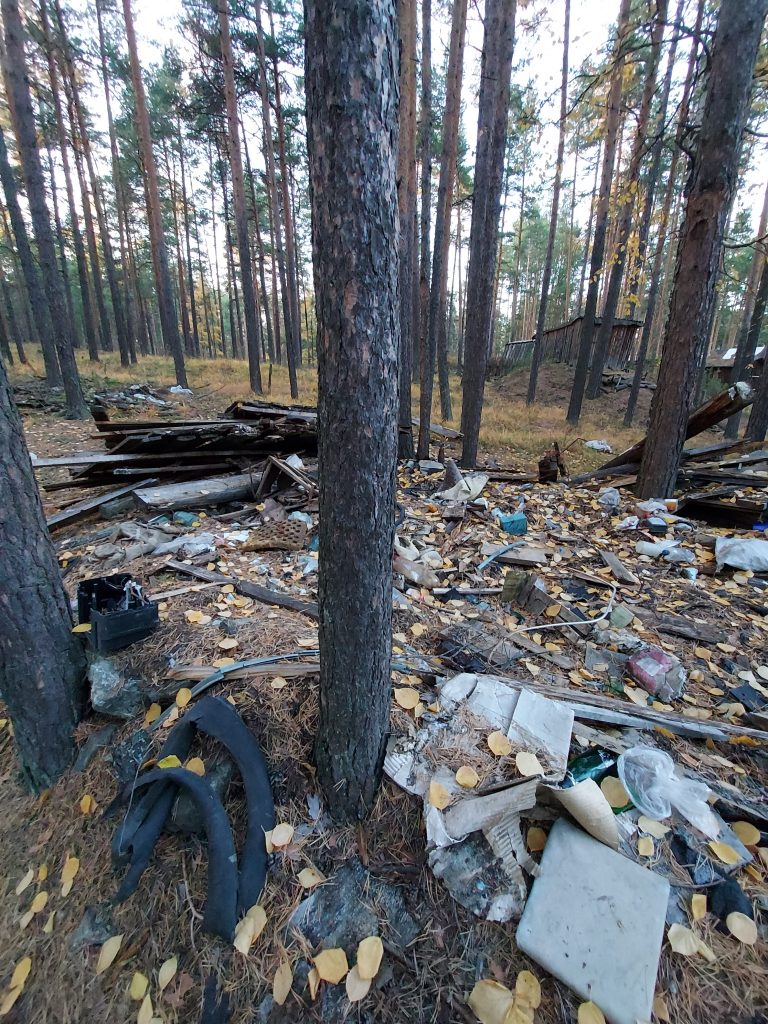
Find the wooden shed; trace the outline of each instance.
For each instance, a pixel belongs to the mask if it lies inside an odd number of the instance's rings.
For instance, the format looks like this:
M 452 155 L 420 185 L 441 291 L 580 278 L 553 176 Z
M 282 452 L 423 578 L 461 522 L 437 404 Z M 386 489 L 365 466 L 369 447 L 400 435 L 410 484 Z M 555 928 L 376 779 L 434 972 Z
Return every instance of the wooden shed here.
M 731 373 L 734 366 L 736 347 L 720 352 L 713 352 L 707 360 L 706 367 L 711 372 L 726 385 L 730 384 Z M 756 350 L 755 356 L 751 363 L 751 370 L 747 369 L 741 379 L 750 380 L 755 385 L 759 380 L 764 368 L 765 360 L 765 346 L 759 346 Z
M 542 362 L 563 362 L 574 363 L 577 357 L 584 315 L 579 315 L 568 322 L 544 331 L 542 358 Z M 634 363 L 639 341 L 639 332 L 644 322 L 634 319 L 615 319 L 613 327 L 607 360 L 607 366 L 615 368 L 624 368 Z M 504 366 L 510 368 L 528 361 L 533 353 L 533 340 L 528 340 L 506 342 L 502 359 Z M 598 328 L 601 323 L 599 316 L 595 321 Z

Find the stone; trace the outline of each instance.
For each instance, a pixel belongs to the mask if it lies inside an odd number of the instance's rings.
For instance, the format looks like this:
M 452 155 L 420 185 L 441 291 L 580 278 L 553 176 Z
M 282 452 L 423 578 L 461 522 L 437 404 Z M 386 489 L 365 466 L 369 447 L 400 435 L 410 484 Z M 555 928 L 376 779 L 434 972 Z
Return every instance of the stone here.
M 442 463 L 434 460 L 419 460 L 418 465 L 419 469 L 426 474 L 430 474 L 443 472 L 444 468 L 445 468 Z
M 630 1024 L 650 1019 L 670 888 L 668 880 L 604 845 L 564 819 L 559 819 L 551 830 L 542 856 L 539 877 L 535 880 L 516 934 L 517 946 L 572 990 L 582 1001 L 593 1000 L 612 1024 Z
M 85 771 L 96 752 L 109 743 L 117 727 L 115 724 L 110 724 L 94 733 L 90 734 L 79 750 L 77 759 L 73 767 L 73 772 L 78 773 Z
M 169 831 L 199 835 L 205 833 L 205 826 L 203 817 L 193 799 L 186 791 L 182 790 L 176 800 L 170 814 L 167 826 Z M 210 766 L 206 766 L 206 777 L 217 797 L 223 802 L 225 795 L 233 774 L 233 766 L 229 760 L 224 760 Z
M 152 742 L 148 733 L 143 729 L 139 729 L 122 742 L 117 744 L 108 751 L 107 758 L 112 764 L 120 784 L 124 785 L 135 780 L 140 766 L 148 757 Z
M 101 945 L 114 934 L 115 930 L 111 908 L 108 904 L 88 906 L 69 941 L 70 950 L 77 952 L 90 946 Z
M 88 667 L 91 702 L 94 710 L 111 717 L 127 720 L 134 718 L 144 707 L 144 699 L 141 689 L 141 681 L 120 669 L 111 658 L 96 655 L 92 658 Z

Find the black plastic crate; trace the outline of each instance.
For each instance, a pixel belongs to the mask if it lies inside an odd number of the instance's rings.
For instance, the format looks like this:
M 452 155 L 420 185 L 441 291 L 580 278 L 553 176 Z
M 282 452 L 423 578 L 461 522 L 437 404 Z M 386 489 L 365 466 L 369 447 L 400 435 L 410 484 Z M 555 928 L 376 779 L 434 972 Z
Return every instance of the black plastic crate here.
M 90 640 L 92 646 L 102 654 L 109 654 L 148 637 L 158 623 L 158 605 L 153 602 L 142 602 L 138 596 L 130 593 L 126 600 L 126 585 L 132 581 L 131 574 L 116 574 L 108 577 L 98 577 L 82 581 L 77 588 L 78 616 L 80 623 L 91 623 Z

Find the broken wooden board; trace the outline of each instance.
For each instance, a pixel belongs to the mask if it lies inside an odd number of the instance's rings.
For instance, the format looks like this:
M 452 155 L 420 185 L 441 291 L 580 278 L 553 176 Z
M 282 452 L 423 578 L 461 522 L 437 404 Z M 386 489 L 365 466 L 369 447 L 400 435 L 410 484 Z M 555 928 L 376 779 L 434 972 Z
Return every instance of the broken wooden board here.
M 98 508 L 113 500 L 132 493 L 141 487 L 148 487 L 156 483 L 156 479 L 148 478 L 141 481 L 88 498 L 71 505 L 67 508 L 46 518 L 46 523 L 50 532 L 83 518 Z
M 157 511 L 166 511 L 215 505 L 229 502 L 247 500 L 252 497 L 261 477 L 261 473 L 245 473 L 240 475 L 212 477 L 190 481 L 136 489 L 135 496 L 140 507 Z
M 636 585 L 641 581 L 628 569 L 618 557 L 610 551 L 601 549 L 600 554 L 603 561 L 609 567 L 614 578 L 620 582 Z
M 164 568 L 196 577 L 205 581 L 223 584 L 232 584 L 237 592 L 266 604 L 289 609 L 305 615 L 316 620 L 320 618 L 317 604 L 300 600 L 248 581 L 207 570 L 200 567 L 171 560 L 164 564 Z
M 666 613 L 662 614 L 651 608 L 633 604 L 628 607 L 637 618 L 641 619 L 645 626 L 660 633 L 678 636 L 691 640 L 712 643 L 725 642 L 727 638 L 726 632 L 717 628 L 711 624 L 698 624 L 682 616 Z
M 444 655 L 459 664 L 457 656 L 462 649 L 478 659 L 484 664 L 498 668 L 508 667 L 521 659 L 524 653 L 533 654 L 565 671 L 573 670 L 575 664 L 570 658 L 556 652 L 550 652 L 543 646 L 535 642 L 529 633 L 507 634 L 503 638 L 477 627 L 466 623 L 446 628 L 440 635 L 445 642 Z

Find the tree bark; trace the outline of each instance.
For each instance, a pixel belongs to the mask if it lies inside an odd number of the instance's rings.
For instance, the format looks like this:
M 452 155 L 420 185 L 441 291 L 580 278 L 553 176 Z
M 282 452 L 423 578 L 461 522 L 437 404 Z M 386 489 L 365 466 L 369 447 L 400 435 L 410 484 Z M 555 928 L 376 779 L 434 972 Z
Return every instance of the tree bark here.
M 722 0 L 713 44 L 700 130 L 691 173 L 658 382 L 651 407 L 648 436 L 636 488 L 641 497 L 667 497 L 674 487 L 684 440 L 688 412 L 708 334 L 724 228 L 737 180 L 740 143 L 748 112 L 753 73 L 768 0 Z
M 619 123 L 622 88 L 622 77 L 625 59 L 625 42 L 628 32 L 631 0 L 621 0 L 616 41 L 613 54 L 613 63 L 606 111 L 603 161 L 600 188 L 595 211 L 593 239 L 586 302 L 581 328 L 576 366 L 567 417 L 569 424 L 578 424 L 580 417 L 596 325 L 595 320 L 604 259 L 610 195 L 614 168 Z
M 22 23 L 17 0 L 2 0 L 1 6 L 4 21 L 6 57 L 5 72 L 13 118 L 40 263 L 41 274 L 50 311 L 55 345 L 64 387 L 67 417 L 75 419 L 87 418 L 89 414 L 84 399 L 75 358 L 63 284 L 57 262 L 50 220 L 45 197 L 45 189 L 29 86 Z
M 181 128 L 181 119 L 177 118 L 177 123 L 179 135 L 179 154 L 182 197 L 182 215 L 184 227 L 187 277 L 187 289 L 191 320 L 193 351 L 195 356 L 199 358 L 201 354 L 200 337 L 194 278 L 191 243 L 190 206 L 186 180 L 186 171 L 184 155 L 184 140 Z
M 745 433 L 746 438 L 757 441 L 764 441 L 768 428 L 768 374 L 763 367 L 755 400 L 753 404 Z M 766 308 L 768 301 L 768 259 L 764 258 L 757 292 L 748 333 L 747 348 L 750 352 L 754 353 L 758 343 L 765 316 Z
M 459 123 L 460 119 L 463 64 L 468 0 L 454 0 L 446 81 L 446 94 L 443 123 L 431 285 L 427 320 L 426 361 L 427 371 L 421 383 L 420 418 L 418 452 L 419 458 L 428 458 L 432 400 L 436 353 L 440 349 L 443 354 L 439 376 L 442 420 L 451 420 L 452 414 L 447 368 L 446 335 L 445 325 L 452 193 L 456 174 Z
M 413 442 L 411 389 L 413 340 L 413 278 L 415 270 L 415 258 L 413 224 L 417 214 L 416 163 L 416 77 L 417 55 L 417 19 L 416 0 L 397 0 L 400 49 L 399 84 L 400 100 L 399 144 L 397 174 L 399 233 L 400 348 L 399 361 L 399 383 L 398 456 L 402 459 L 412 459 L 414 454 Z
M 247 214 L 245 200 L 242 157 L 240 143 L 232 48 L 229 23 L 229 0 L 219 0 L 219 20 L 228 130 L 228 147 L 233 189 L 233 200 L 241 279 L 241 289 L 245 318 L 250 384 L 252 390 L 258 394 L 262 394 L 262 384 L 260 368 L 260 335 L 256 309 Z
M 164 342 L 173 359 L 177 383 L 184 387 L 188 387 L 183 351 L 173 304 L 173 296 L 167 249 L 161 214 L 157 172 L 152 142 L 145 92 L 138 57 L 136 39 L 130 0 L 122 0 L 129 53 L 131 76 L 136 106 L 136 123 L 141 159 L 143 166 L 148 219 L 151 239 L 153 267 Z
M 305 69 L 313 251 L 318 323 L 320 530 L 320 716 L 315 752 L 318 774 L 332 816 L 346 822 L 369 814 L 376 794 L 389 724 L 392 593 L 392 557 L 397 440 L 399 327 L 396 170 L 398 117 L 397 37 L 395 0 L 353 0 L 343 5 L 329 5 L 326 0 L 305 0 L 306 48 Z
M 426 335 L 427 330 L 430 259 L 431 191 L 432 76 L 431 55 L 431 40 L 432 0 L 421 0 L 421 26 L 422 32 L 420 82 L 421 87 L 419 133 L 419 149 L 421 198 L 419 231 L 420 249 L 418 298 L 414 306 L 414 312 L 418 314 L 418 333 L 414 337 L 414 346 L 412 350 L 412 372 L 414 381 L 419 380 L 421 390 L 424 386 Z M 431 408 L 427 416 L 427 421 L 431 421 Z
M 559 134 L 551 212 L 540 299 L 534 340 L 534 344 L 526 402 L 529 406 L 535 401 L 539 367 L 541 360 L 542 339 L 545 326 L 553 260 L 554 246 L 557 227 L 567 125 L 567 99 L 569 60 L 570 0 L 564 0 L 564 25 Z
M 53 328 L 36 260 L 32 253 L 27 230 L 18 199 L 18 183 L 14 172 L 10 165 L 4 131 L 0 126 L 0 174 L 12 231 L 35 327 L 40 341 L 46 374 L 46 381 L 49 386 L 60 386 L 61 375 L 53 333 Z
M 81 639 L 72 633 L 72 622 L 54 548 L 48 534 L 43 510 L 19 417 L 4 370 L 0 364 L 0 449 L 3 453 L 3 471 L 0 475 L 0 543 L 4 552 L 0 564 L 0 690 L 13 722 L 15 741 L 25 780 L 36 793 L 50 786 L 71 764 L 77 751 L 73 734 L 85 707 L 85 661 Z M 13 31 L 13 23 L 5 22 L 7 31 Z M 3 0 L 4 16 L 8 1 Z
M 487 0 L 482 57 L 473 206 L 467 279 L 466 323 L 461 431 L 463 435 L 462 466 L 469 469 L 476 463 L 492 315 L 494 275 L 495 271 L 506 133 L 509 110 L 511 68 L 514 44 L 516 3 L 512 0 Z
M 645 80 L 627 172 L 622 186 L 623 198 L 617 219 L 617 232 L 605 302 L 592 358 L 587 387 L 587 398 L 596 400 L 601 394 L 603 370 L 608 356 L 624 270 L 626 263 L 633 213 L 636 203 L 642 159 L 647 149 L 647 129 L 650 118 L 651 104 L 655 92 L 658 63 L 667 16 L 667 0 L 657 0 L 656 9 L 651 35 L 651 46 L 646 69 Z

